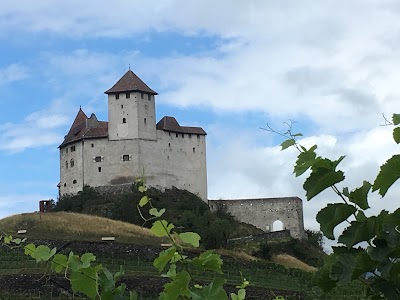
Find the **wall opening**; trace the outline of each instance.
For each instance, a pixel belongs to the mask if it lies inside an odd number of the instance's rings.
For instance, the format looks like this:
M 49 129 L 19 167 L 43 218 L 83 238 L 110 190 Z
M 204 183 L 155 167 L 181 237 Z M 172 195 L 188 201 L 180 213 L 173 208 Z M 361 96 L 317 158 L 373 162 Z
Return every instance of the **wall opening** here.
M 272 227 L 272 231 L 279 231 L 284 230 L 284 225 L 282 221 L 278 220 L 277 220 L 273 222 Z

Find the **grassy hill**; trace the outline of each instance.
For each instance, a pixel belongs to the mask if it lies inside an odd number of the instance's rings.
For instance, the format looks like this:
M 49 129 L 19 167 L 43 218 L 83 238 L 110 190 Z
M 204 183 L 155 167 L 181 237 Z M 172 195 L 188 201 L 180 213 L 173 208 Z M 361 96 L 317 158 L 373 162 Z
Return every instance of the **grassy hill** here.
M 149 229 L 125 222 L 113 220 L 108 218 L 68 212 L 55 212 L 51 213 L 29 213 L 11 216 L 0 220 L 0 229 L 4 232 L 16 236 L 17 230 L 28 230 L 23 236 L 32 239 L 64 240 L 69 241 L 101 241 L 101 237 L 115 237 L 117 242 L 145 245 L 160 245 L 162 240 L 151 233 Z

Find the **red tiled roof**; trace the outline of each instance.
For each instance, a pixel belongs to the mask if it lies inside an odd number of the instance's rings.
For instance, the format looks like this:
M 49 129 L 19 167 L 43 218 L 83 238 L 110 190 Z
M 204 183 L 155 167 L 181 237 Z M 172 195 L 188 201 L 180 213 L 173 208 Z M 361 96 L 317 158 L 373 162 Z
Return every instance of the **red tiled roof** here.
M 65 137 L 63 143 L 58 147 L 61 148 L 68 144 L 84 139 L 95 138 L 102 138 L 108 136 L 108 122 L 98 121 L 94 113 L 89 119 L 80 107 L 80 109 L 68 133 Z
M 195 134 L 206 135 L 206 132 L 200 127 L 192 127 L 180 126 L 179 124 L 174 117 L 166 116 L 165 116 L 157 123 L 156 127 L 159 131 L 160 130 L 175 132 L 180 133 Z
M 134 73 L 130 70 L 128 70 L 118 82 L 111 88 L 104 93 L 108 94 L 112 94 L 126 92 L 134 91 L 138 91 L 147 93 L 155 95 L 157 95 L 157 93 L 150 88 Z

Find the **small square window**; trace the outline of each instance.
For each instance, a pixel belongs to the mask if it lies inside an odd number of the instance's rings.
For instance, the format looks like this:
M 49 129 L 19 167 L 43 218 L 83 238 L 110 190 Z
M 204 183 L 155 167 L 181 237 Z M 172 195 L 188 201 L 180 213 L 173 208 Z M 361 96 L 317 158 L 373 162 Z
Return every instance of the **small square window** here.
M 71 152 L 74 152 L 75 150 L 75 146 L 71 146 L 70 148 Z
M 77 180 L 73 180 L 73 184 L 76 184 L 77 182 Z
M 123 161 L 129 161 L 130 159 L 129 160 L 129 155 L 123 155 Z
M 115 97 L 117 101 L 119 98 L 119 94 L 116 94 Z
M 122 123 L 126 123 L 126 118 L 123 118 Z
M 98 172 L 101 172 L 101 167 L 98 167 Z
M 94 160 L 96 161 L 94 162 L 101 162 L 102 160 L 101 156 L 96 156 Z
M 130 93 L 126 93 L 126 99 L 129 99 L 130 97 Z

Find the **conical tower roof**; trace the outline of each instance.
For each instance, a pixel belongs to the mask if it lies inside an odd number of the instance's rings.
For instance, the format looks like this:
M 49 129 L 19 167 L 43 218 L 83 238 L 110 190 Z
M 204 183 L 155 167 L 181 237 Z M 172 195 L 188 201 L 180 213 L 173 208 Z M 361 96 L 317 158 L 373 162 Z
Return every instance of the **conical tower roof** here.
M 157 95 L 157 93 L 147 86 L 135 73 L 130 70 L 128 70 L 116 84 L 111 88 L 105 92 L 107 94 L 111 94 L 127 92 L 136 91 Z

